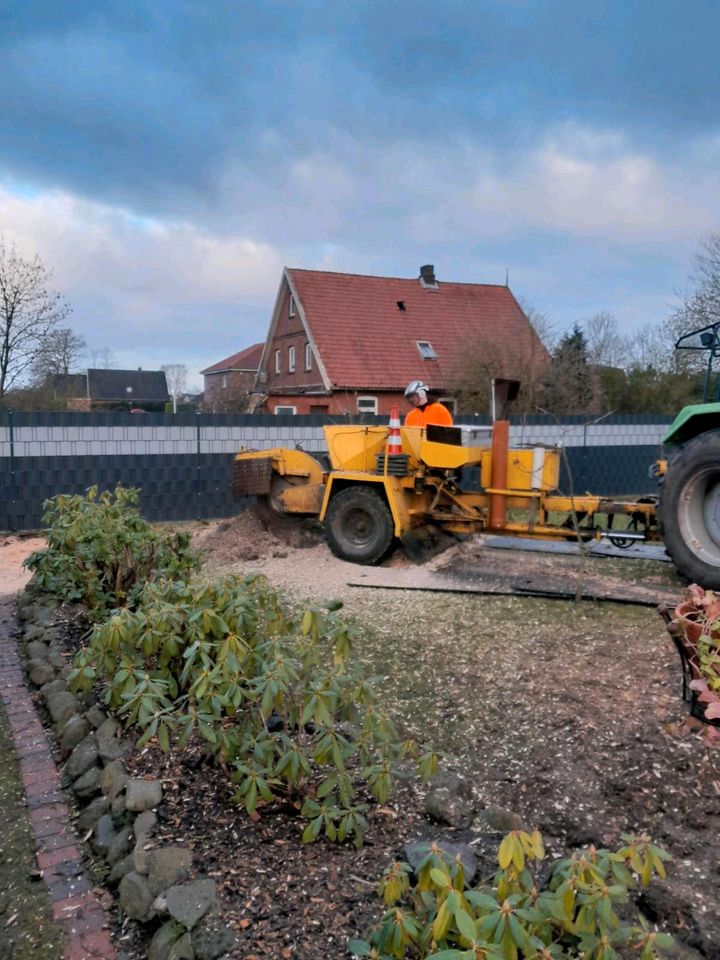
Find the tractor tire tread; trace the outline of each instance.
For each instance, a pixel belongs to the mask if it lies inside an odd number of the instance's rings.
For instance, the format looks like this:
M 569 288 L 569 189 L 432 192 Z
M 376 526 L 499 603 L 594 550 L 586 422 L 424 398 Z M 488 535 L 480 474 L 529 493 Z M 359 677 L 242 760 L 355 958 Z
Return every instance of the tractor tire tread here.
M 696 554 L 683 536 L 680 524 L 680 498 L 687 484 L 698 471 L 715 466 L 720 476 L 720 429 L 701 433 L 681 446 L 668 462 L 667 469 L 659 484 L 659 494 L 658 511 L 661 533 L 667 552 L 680 575 L 689 582 L 695 582 L 708 589 L 720 590 L 720 566 L 711 565 Z

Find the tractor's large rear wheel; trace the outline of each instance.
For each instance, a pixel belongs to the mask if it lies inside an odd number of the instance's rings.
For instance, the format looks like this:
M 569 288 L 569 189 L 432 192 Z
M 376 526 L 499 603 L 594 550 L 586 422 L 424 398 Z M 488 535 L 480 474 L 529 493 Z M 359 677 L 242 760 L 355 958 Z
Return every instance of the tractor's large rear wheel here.
M 669 463 L 661 487 L 659 507 L 662 534 L 667 551 L 681 576 L 710 589 L 720 589 L 720 430 L 701 434 L 683 446 Z
M 379 493 L 366 485 L 356 485 L 345 488 L 331 499 L 325 518 L 325 532 L 327 543 L 334 554 L 345 561 L 368 565 L 379 562 L 387 553 L 393 540 L 394 526 L 388 505 Z

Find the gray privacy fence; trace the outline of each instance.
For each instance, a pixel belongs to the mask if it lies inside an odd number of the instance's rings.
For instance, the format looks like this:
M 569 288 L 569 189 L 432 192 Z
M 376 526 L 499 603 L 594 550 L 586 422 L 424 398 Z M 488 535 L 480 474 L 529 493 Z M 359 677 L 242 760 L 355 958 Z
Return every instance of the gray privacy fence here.
M 333 423 L 358 422 L 358 418 L 332 418 L 321 416 L 224 415 L 99 413 L 27 413 L 2 411 L 0 417 L 0 529 L 4 531 L 32 530 L 42 526 L 42 501 L 59 493 L 80 493 L 96 483 L 102 490 L 120 484 L 140 488 L 142 514 L 152 521 L 223 518 L 237 513 L 244 506 L 231 498 L 232 459 L 240 447 L 266 449 L 276 446 L 298 446 L 321 457 L 326 452 L 322 426 Z M 645 494 L 654 492 L 656 483 L 649 478 L 648 467 L 661 453 L 661 438 L 670 420 L 666 416 L 612 416 L 593 424 L 580 417 L 566 417 L 559 423 L 548 417 L 538 416 L 512 419 L 511 445 L 562 444 L 566 451 L 576 493 L 588 491 L 604 495 Z M 487 417 L 457 416 L 456 422 L 470 425 L 489 425 Z M 569 492 L 567 469 L 563 466 L 560 489 Z M 387 419 L 365 416 L 362 423 L 383 424 Z

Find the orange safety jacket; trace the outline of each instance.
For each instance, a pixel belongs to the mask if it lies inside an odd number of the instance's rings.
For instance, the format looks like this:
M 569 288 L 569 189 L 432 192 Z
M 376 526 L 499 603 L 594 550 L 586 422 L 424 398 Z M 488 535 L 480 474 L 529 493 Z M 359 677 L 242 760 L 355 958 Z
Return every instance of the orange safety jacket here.
M 449 410 L 440 403 L 434 402 L 428 404 L 423 408 L 414 408 L 407 413 L 405 420 L 405 426 L 425 428 L 429 424 L 448 426 L 453 426 L 453 419 Z

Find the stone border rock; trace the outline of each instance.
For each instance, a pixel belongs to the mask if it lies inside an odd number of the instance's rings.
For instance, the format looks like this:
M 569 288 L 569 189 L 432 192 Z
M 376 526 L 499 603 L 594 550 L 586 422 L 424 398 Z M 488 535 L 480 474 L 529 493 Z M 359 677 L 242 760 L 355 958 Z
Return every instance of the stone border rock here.
M 62 789 L 70 792 L 80 809 L 75 823 L 84 840 L 90 840 L 94 865 L 102 871 L 123 915 L 142 924 L 163 921 L 150 939 L 148 960 L 215 960 L 225 954 L 235 942 L 234 934 L 221 924 L 215 881 L 206 877 L 186 883 L 192 864 L 192 851 L 179 845 L 154 846 L 151 837 L 158 817 L 155 812 L 162 799 L 162 785 L 160 781 L 130 778 L 123 760 L 133 751 L 133 743 L 122 737 L 120 724 L 97 705 L 91 696 L 71 693 L 67 686 L 68 667 L 60 645 L 55 621 L 57 612 L 31 584 L 18 597 L 17 618 L 20 623 L 28 676 L 39 690 L 53 730 L 62 764 L 59 777 L 28 693 L 24 693 L 34 714 L 33 737 L 43 737 L 46 753 L 37 780 L 27 784 L 25 790 L 43 797 L 41 808 L 51 820 L 59 810 L 64 818 L 63 836 L 67 836 L 78 865 L 81 859 L 68 822 L 70 814 Z M 42 859 L 41 870 L 76 861 Z M 23 680 L 16 651 L 12 679 L 16 685 Z M 86 878 L 73 894 L 81 896 L 91 888 Z M 116 954 L 82 954 L 89 957 L 115 958 Z M 79 955 L 68 956 L 67 960 L 79 960 Z

